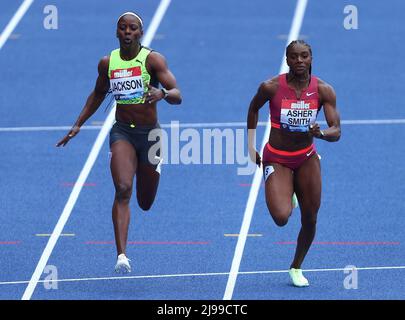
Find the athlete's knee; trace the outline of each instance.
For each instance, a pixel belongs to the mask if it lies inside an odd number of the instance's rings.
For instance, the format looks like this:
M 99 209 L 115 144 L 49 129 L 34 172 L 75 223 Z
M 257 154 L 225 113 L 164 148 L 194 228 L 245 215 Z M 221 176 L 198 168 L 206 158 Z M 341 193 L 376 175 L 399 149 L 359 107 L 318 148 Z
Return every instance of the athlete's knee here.
M 287 215 L 287 217 L 283 216 L 279 217 L 274 217 L 273 215 L 273 219 L 277 226 L 281 227 L 285 226 L 288 222 L 289 218 Z
M 146 211 L 150 210 L 151 206 L 152 208 L 153 201 L 147 200 L 143 200 L 138 198 L 138 202 L 139 206 L 142 210 Z
M 269 202 L 267 200 L 267 205 L 270 213 L 276 225 L 281 227 L 286 225 L 287 224 L 292 211 L 292 207 L 286 206 L 275 206 Z
M 137 199 L 139 207 L 144 211 L 148 211 L 152 207 L 155 197 L 153 196 L 150 195 L 152 194 L 147 195 L 144 193 L 139 192 L 139 190 L 138 189 L 137 195 Z
M 316 212 L 314 213 L 304 214 L 301 219 L 301 223 L 303 228 L 307 229 L 311 229 L 316 228 L 317 220 L 317 214 Z
M 119 183 L 115 185 L 115 190 L 116 190 L 115 194 L 115 198 L 119 201 L 129 201 L 131 197 L 132 193 L 132 184 L 128 183 Z
M 281 227 L 285 226 L 288 222 L 289 218 L 291 214 L 291 209 L 287 208 L 281 209 L 280 208 L 276 210 L 274 209 L 269 211 L 273 219 L 277 226 Z

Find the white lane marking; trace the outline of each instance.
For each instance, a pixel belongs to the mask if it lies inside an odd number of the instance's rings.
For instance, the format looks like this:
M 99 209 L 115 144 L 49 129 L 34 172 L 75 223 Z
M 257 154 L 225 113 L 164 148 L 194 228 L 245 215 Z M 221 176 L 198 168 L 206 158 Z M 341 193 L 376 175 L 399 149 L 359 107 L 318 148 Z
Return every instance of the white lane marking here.
M 231 300 L 239 271 L 239 269 L 252 217 L 259 190 L 262 180 L 262 173 L 261 168 L 257 167 L 254 176 L 243 218 L 242 224 L 237 243 L 225 291 L 223 298 L 225 300 Z M 307 4 L 307 0 L 298 0 L 297 3 L 292 24 L 287 41 L 287 45 L 292 41 L 297 39 L 299 35 Z M 262 150 L 268 139 L 270 132 L 270 119 L 268 119 L 262 143 Z M 284 55 L 283 56 L 279 74 L 286 73 L 288 69 Z
M 224 276 L 228 276 L 230 272 L 213 272 L 209 273 L 198 273 L 172 274 L 150 275 L 129 276 L 103 277 L 74 278 L 62 279 L 56 279 L 51 281 L 60 282 L 72 282 L 95 281 L 118 280 L 145 279 L 177 278 L 190 277 Z M 267 274 L 288 273 L 290 270 L 264 270 L 260 271 L 241 271 L 237 273 L 240 275 L 250 275 Z M 378 267 L 357 267 L 356 270 L 364 271 L 381 270 L 400 270 L 405 269 L 405 266 L 382 266 Z M 303 269 L 303 272 L 332 272 L 345 271 L 347 268 L 326 268 L 322 269 Z M 5 285 L 26 284 L 30 282 L 22 280 L 23 281 L 8 281 L 0 282 L 0 285 Z M 43 283 L 48 282 L 51 280 L 39 280 L 38 283 Z
M 34 272 L 22 297 L 22 300 L 30 300 L 32 295 L 51 254 L 62 231 L 68 219 L 79 196 L 81 190 L 95 162 L 105 140 L 114 121 L 115 115 L 115 108 L 112 108 L 97 137 L 84 166 L 76 182 L 68 200 L 62 213 L 42 254 Z M 159 5 L 145 36 L 143 43 L 145 46 L 149 46 L 158 27 L 170 3 L 170 0 L 162 0 Z
M 25 0 L 20 6 L 16 12 L 3 31 L 0 36 L 0 51 L 18 24 L 29 8 L 33 2 L 35 0 Z
M 341 120 L 341 125 L 375 125 L 398 124 L 405 124 L 405 119 L 359 119 L 357 120 Z M 71 126 L 39 126 L 35 127 L 0 127 L 0 132 L 22 132 L 45 131 L 65 131 L 71 129 Z M 204 128 L 233 127 L 246 127 L 246 122 L 213 122 L 209 123 L 179 123 L 177 127 L 190 128 Z M 94 126 L 82 126 L 80 130 L 100 130 L 103 126 L 96 125 Z M 169 123 L 164 124 L 160 124 L 162 128 L 170 128 L 176 126 Z M 261 126 L 265 127 L 267 124 L 266 122 L 259 122 L 257 126 Z M 322 125 L 326 125 L 326 121 L 318 121 L 318 123 Z

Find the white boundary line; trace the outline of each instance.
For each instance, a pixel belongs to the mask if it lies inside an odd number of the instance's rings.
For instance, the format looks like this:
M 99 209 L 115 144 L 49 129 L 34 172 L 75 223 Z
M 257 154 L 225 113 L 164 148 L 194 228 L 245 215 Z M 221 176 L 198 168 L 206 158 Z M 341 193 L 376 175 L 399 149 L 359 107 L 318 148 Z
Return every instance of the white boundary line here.
M 0 51 L 4 45 L 18 24 L 33 2 L 35 0 L 25 0 L 20 6 L 6 27 L 3 31 L 0 36 Z
M 256 169 L 246 206 L 240 231 L 234 255 L 228 280 L 223 298 L 223 300 L 231 300 L 236 282 L 237 276 L 239 273 L 239 269 L 245 245 L 257 198 L 262 179 L 262 175 L 261 168 L 256 167 Z M 291 28 L 288 36 L 287 45 L 292 41 L 298 38 L 307 5 L 307 0 L 298 0 L 296 6 Z M 262 150 L 268 139 L 270 132 L 270 119 L 266 122 L 266 127 L 262 142 Z M 279 75 L 289 71 L 286 63 L 284 53 L 283 55 Z
M 22 297 L 22 300 L 29 300 L 31 297 L 58 239 L 70 215 L 77 200 L 81 190 L 94 164 L 102 146 L 114 121 L 115 116 L 114 107 L 109 113 L 106 120 L 103 125 L 92 148 L 84 166 L 76 182 L 68 200 L 62 213 L 43 252 L 34 272 Z M 145 46 L 149 46 L 162 19 L 169 5 L 171 0 L 161 0 L 161 1 L 153 17 L 153 18 L 144 38 L 143 43 Z
M 72 126 L 39 126 L 35 127 L 0 127 L 0 132 L 24 132 L 47 131 L 63 131 L 70 130 Z M 399 124 L 405 124 L 405 119 L 361 119 L 359 120 L 342 120 L 340 125 L 376 125 Z M 229 122 L 195 123 L 182 123 L 178 122 L 178 127 L 185 128 L 209 128 L 232 127 L 246 127 L 246 122 Z M 100 125 L 96 125 L 92 126 L 82 126 L 80 130 L 98 130 L 103 127 Z M 159 125 L 163 128 L 167 128 L 176 127 L 177 129 L 177 124 L 173 125 L 169 123 L 161 124 Z M 258 122 L 258 126 L 264 127 L 268 124 L 265 122 Z M 326 121 L 318 121 L 318 123 L 322 125 L 326 125 Z
M 135 276 L 109 277 L 80 278 L 61 279 L 43 280 L 39 280 L 38 283 L 61 282 L 73 282 L 94 281 L 117 280 L 145 279 L 179 278 L 188 277 L 196 277 L 219 276 L 226 276 L 230 274 L 229 272 L 212 272 L 210 273 L 201 273 L 179 274 L 144 275 Z M 359 267 L 354 269 L 359 271 L 376 270 L 398 270 L 405 269 L 405 266 L 382 266 L 378 267 Z M 286 273 L 290 270 L 265 270 L 261 271 L 250 271 L 238 272 L 238 275 L 248 275 L 267 274 Z M 324 269 L 311 269 L 303 270 L 303 272 L 331 272 L 344 271 L 348 268 L 326 268 Z M 26 284 L 30 281 L 9 281 L 7 282 L 0 282 L 0 285 L 5 285 Z

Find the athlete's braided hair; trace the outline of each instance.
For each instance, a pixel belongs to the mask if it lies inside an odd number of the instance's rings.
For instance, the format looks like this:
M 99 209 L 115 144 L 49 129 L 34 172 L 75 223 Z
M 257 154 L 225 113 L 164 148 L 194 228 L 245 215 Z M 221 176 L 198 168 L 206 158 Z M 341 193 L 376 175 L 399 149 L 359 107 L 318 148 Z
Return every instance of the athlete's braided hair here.
M 307 47 L 312 57 L 312 51 L 311 47 L 308 43 L 303 40 L 293 40 L 295 41 L 291 41 L 289 45 L 287 46 L 286 51 L 286 55 L 287 57 L 289 52 L 296 44 L 300 44 Z M 309 74 L 311 74 L 312 70 L 312 65 L 311 63 L 309 70 Z

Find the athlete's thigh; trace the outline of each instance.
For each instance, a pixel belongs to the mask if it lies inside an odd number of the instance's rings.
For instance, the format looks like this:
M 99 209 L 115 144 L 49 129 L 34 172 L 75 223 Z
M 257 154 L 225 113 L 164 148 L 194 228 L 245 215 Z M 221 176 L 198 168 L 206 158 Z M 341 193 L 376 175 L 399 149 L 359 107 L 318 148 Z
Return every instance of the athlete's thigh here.
M 138 167 L 136 175 L 136 183 L 137 195 L 139 201 L 141 199 L 146 200 L 148 199 L 153 201 L 155 197 L 158 188 L 160 177 L 159 169 L 155 166 L 148 163 L 138 163 Z
M 283 212 L 288 211 L 288 215 L 291 210 L 291 197 L 293 193 L 293 179 L 292 170 L 280 164 L 276 163 L 263 164 L 263 171 L 265 182 L 265 191 L 266 201 L 268 206 L 271 213 L 275 213 L 281 211 Z
M 127 141 L 123 140 L 118 140 L 112 144 L 110 148 L 111 154 L 111 158 L 110 167 L 113 180 L 115 186 L 118 187 L 126 186 L 130 185 L 132 188 L 133 179 L 137 169 L 137 159 L 136 152 L 132 144 Z
M 321 177 L 321 170 L 320 161 L 318 155 L 315 153 L 312 157 L 308 159 L 295 171 L 294 176 L 294 185 L 298 200 L 301 208 L 301 212 L 316 213 L 320 206 L 322 184 Z

